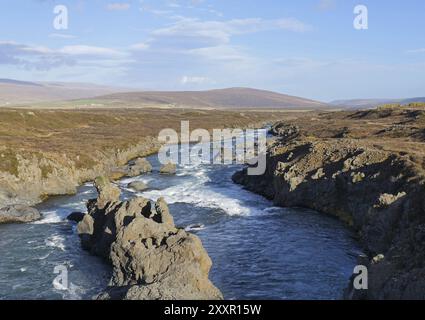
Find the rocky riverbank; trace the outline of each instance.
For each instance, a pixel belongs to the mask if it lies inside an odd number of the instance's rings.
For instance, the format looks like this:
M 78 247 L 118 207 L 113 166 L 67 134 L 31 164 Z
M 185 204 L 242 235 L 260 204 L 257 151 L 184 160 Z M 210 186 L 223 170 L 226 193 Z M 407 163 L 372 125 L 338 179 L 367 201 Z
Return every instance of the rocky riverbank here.
M 161 198 L 155 202 L 139 197 L 126 201 L 121 201 L 119 188 L 111 184 L 106 177 L 100 177 L 95 180 L 95 186 L 98 192 L 98 198 L 89 201 L 87 206 L 88 212 L 78 224 L 77 228 L 83 248 L 109 261 L 113 267 L 113 273 L 109 285 L 103 294 L 98 295 L 98 299 L 122 299 L 135 300 L 158 299 L 223 299 L 222 294 L 211 282 L 208 277 L 212 262 L 198 237 L 183 230 L 175 227 L 173 219 L 164 200 Z
M 416 135 L 390 137 L 386 134 L 394 133 L 381 127 L 393 128 L 394 122 L 404 118 L 411 119 L 414 108 L 395 108 L 388 111 L 381 110 L 359 113 L 322 114 L 320 117 L 297 119 L 278 124 L 272 130 L 276 137 L 269 143 L 266 174 L 259 176 L 248 176 L 245 170 L 234 175 L 233 180 L 251 190 L 273 200 L 276 205 L 292 207 L 306 207 L 333 215 L 344 221 L 356 230 L 367 254 L 366 258 L 359 259 L 359 263 L 368 266 L 369 277 L 368 290 L 354 290 L 350 284 L 344 296 L 349 299 L 425 299 L 425 179 L 423 168 L 423 137 Z M 412 130 L 421 131 L 421 118 L 417 116 L 415 123 L 405 122 L 405 131 L 412 135 Z M 400 145 L 403 140 L 404 146 Z
M 0 203 L 5 206 L 9 205 L 20 204 L 33 205 L 38 203 L 46 197 L 50 195 L 59 195 L 74 194 L 78 186 L 85 182 L 94 180 L 98 175 L 106 175 L 112 178 L 118 178 L 126 175 L 130 175 L 131 171 L 125 171 L 117 168 L 123 168 L 128 161 L 137 157 L 142 157 L 157 152 L 160 146 L 159 142 L 154 138 L 150 137 L 146 137 L 139 143 L 128 147 L 122 150 L 110 150 L 93 154 L 93 165 L 89 168 L 83 168 L 79 167 L 77 162 L 68 158 L 66 154 L 54 158 L 40 157 L 25 158 L 18 156 L 16 161 L 17 170 L 16 174 L 0 171 Z

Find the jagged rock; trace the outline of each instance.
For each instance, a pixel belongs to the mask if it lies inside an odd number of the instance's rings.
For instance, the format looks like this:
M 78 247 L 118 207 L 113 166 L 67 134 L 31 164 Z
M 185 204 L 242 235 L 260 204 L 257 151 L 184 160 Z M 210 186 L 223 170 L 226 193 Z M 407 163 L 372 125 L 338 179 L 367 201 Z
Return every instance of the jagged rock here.
M 91 248 L 92 243 L 91 242 L 91 238 L 93 234 L 94 230 L 94 220 L 90 215 L 86 214 L 85 214 L 82 220 L 78 223 L 77 228 L 77 232 L 80 237 L 82 247 L 87 250 Z
M 77 223 L 83 220 L 83 219 L 85 215 L 85 213 L 79 212 L 73 212 L 67 216 L 67 220 L 77 222 Z
M 175 174 L 177 169 L 176 164 L 170 162 L 164 165 L 160 168 L 160 173 L 163 174 Z
M 313 180 L 317 180 L 323 177 L 324 175 L 325 177 L 325 174 L 323 170 L 323 168 L 319 168 L 316 172 L 312 177 Z
M 119 188 L 116 186 L 111 184 L 108 178 L 104 176 L 100 176 L 95 179 L 94 184 L 95 187 L 98 193 L 97 204 L 100 208 L 104 208 L 107 203 L 119 201 L 121 193 Z
M 11 223 L 25 223 L 35 221 L 41 219 L 41 214 L 37 209 L 23 205 L 12 205 L 0 209 L 0 224 Z
M 406 192 L 400 192 L 396 195 L 394 195 L 385 193 L 379 196 L 378 203 L 379 204 L 375 205 L 375 208 L 381 208 L 390 206 L 392 204 L 402 198 L 406 196 Z
M 352 173 L 351 175 L 352 179 L 352 183 L 358 183 L 364 180 L 365 176 L 366 175 L 362 172 L 357 172 L 359 173 Z
M 149 187 L 143 182 L 139 181 L 136 181 L 129 183 L 127 187 L 135 190 L 136 191 L 143 191 L 147 189 Z
M 379 263 L 384 260 L 385 256 L 383 254 L 380 254 L 376 255 L 374 258 L 373 256 L 372 263 L 376 264 Z
M 209 281 L 208 276 L 212 263 L 199 238 L 196 236 L 176 227 L 167 205 L 162 197 L 154 203 L 142 197 L 137 197 L 127 201 L 112 201 L 105 203 L 102 191 L 110 189 L 102 179 L 102 188 L 97 200 L 90 200 L 87 205 L 89 213 L 78 225 L 77 229 L 80 236 L 83 248 L 110 261 L 113 267 L 113 271 L 109 286 L 97 299 L 222 299 L 222 293 Z
M 291 139 L 294 138 L 299 135 L 299 130 L 298 126 L 293 125 L 283 122 L 278 122 L 271 127 L 270 133 L 281 138 L 287 139 Z
M 170 214 L 168 206 L 163 197 L 160 197 L 155 204 L 155 208 L 156 212 L 160 215 L 161 219 L 160 218 L 161 223 L 163 223 L 170 226 L 174 226 L 174 220 L 171 214 Z

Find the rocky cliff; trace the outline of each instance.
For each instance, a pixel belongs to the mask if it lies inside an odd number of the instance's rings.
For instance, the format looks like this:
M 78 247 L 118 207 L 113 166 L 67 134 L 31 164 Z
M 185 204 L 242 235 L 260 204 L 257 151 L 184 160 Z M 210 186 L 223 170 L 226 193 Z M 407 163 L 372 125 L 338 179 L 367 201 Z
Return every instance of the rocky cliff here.
M 132 174 L 131 170 L 136 166 L 130 167 L 126 170 L 125 165 L 129 160 L 154 153 L 159 149 L 160 145 L 156 139 L 149 137 L 145 137 L 140 143 L 128 146 L 122 149 L 113 149 L 91 154 L 92 165 L 86 167 L 79 166 L 78 161 L 69 159 L 67 155 L 46 154 L 41 157 L 35 155 L 25 158 L 18 155 L 15 160 L 16 172 L 12 173 L 10 172 L 0 171 L 0 206 L 5 206 L 18 204 L 33 205 L 38 203 L 46 197 L 50 195 L 59 195 L 74 194 L 78 186 L 87 181 L 91 181 L 100 175 L 106 175 L 112 178 L 118 178 L 123 176 Z M 137 174 L 141 174 L 140 170 Z
M 291 121 L 277 124 L 272 130 L 276 137 L 270 142 L 267 160 L 267 172 L 261 176 L 248 176 L 246 169 L 233 175 L 233 180 L 251 190 L 273 200 L 276 205 L 294 207 L 306 207 L 336 216 L 357 230 L 368 257 L 361 262 L 368 267 L 369 277 L 369 290 L 354 290 L 350 284 L 345 294 L 345 298 L 360 299 L 425 299 L 425 179 L 420 162 L 409 152 L 396 152 L 387 150 L 377 143 L 372 143 L 368 139 L 350 138 L 350 128 L 326 127 L 326 123 L 313 132 L 314 118 L 309 121 Z M 336 130 L 340 132 L 330 137 L 324 137 L 324 131 Z
M 83 248 L 108 260 L 113 265 L 113 273 L 108 287 L 105 292 L 99 295 L 98 299 L 125 299 L 134 300 L 159 299 L 163 300 L 188 299 L 222 299 L 222 294 L 211 282 L 208 277 L 212 262 L 198 237 L 174 226 L 174 222 L 167 205 L 163 199 L 153 202 L 141 197 L 134 198 L 127 201 L 121 201 L 119 188 L 111 184 L 107 178 L 99 177 L 94 181 L 98 192 L 98 198 L 88 201 L 88 212 L 78 224 L 77 228 Z

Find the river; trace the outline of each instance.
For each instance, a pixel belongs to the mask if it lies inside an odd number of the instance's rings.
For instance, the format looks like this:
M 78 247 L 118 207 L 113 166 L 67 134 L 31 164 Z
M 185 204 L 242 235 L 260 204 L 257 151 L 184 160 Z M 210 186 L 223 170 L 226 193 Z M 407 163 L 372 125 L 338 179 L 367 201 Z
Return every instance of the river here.
M 356 262 L 356 258 L 361 252 L 352 232 L 338 220 L 320 213 L 304 209 L 274 207 L 271 202 L 242 188 L 231 181 L 232 174 L 242 167 L 238 165 L 211 165 L 206 163 L 180 167 L 176 176 L 166 176 L 158 174 L 159 164 L 156 155 L 148 158 L 155 168 L 152 174 L 129 179 L 124 179 L 119 182 L 124 198 L 134 197 L 136 193 L 126 187 L 129 182 L 139 180 L 148 184 L 149 190 L 137 194 L 155 200 L 162 195 L 166 200 L 177 225 L 197 234 L 201 239 L 213 262 L 210 278 L 227 299 L 340 299 Z M 107 285 L 111 270 L 110 266 L 99 258 L 92 256 L 80 248 L 75 224 L 66 220 L 67 215 L 74 211 L 85 211 L 85 204 L 88 199 L 97 197 L 92 184 L 79 187 L 77 195 L 52 197 L 38 206 L 44 218 L 36 223 L 0 225 L 0 299 L 90 299 Z M 68 271 L 68 288 L 64 289 L 54 285 L 56 266 L 65 266 Z

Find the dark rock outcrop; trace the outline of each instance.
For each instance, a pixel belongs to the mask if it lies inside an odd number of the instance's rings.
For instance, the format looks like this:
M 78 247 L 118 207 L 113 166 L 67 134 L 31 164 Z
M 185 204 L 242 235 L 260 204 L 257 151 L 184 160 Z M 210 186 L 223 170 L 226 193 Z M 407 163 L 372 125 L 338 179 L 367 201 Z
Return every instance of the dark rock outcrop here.
M 25 223 L 35 221 L 41 219 L 41 214 L 37 209 L 23 205 L 12 205 L 0 209 L 0 224 L 13 223 Z
M 286 138 L 286 139 L 290 138 L 294 138 L 298 136 L 299 134 L 299 129 L 296 125 L 292 125 L 285 122 L 278 122 L 272 126 L 270 130 L 270 133 L 275 136 L 277 136 L 281 138 Z
M 381 150 L 353 139 L 334 139 L 328 140 L 311 137 L 292 137 L 286 135 L 270 146 L 267 161 L 267 172 L 261 176 L 248 176 L 246 169 L 233 175 L 234 182 L 244 185 L 247 189 L 273 200 L 276 205 L 292 207 L 306 207 L 336 216 L 357 230 L 368 257 L 366 258 L 369 275 L 369 290 L 347 290 L 345 297 L 355 299 L 425 299 L 425 178 L 408 156 Z
M 73 212 L 67 216 L 67 220 L 75 222 L 79 223 L 78 222 L 82 221 L 85 215 L 84 213 L 80 212 Z
M 108 288 L 97 298 L 102 299 L 218 299 L 222 298 L 220 291 L 209 281 L 208 276 L 212 263 L 199 238 L 183 230 L 175 227 L 173 219 L 164 200 L 160 199 L 154 203 L 140 196 L 127 201 L 120 201 L 114 186 L 109 183 L 106 178 L 99 178 L 94 182 L 99 194 L 97 199 L 89 200 L 88 205 L 88 213 L 78 225 L 77 229 L 83 248 L 110 261 L 113 267 L 113 273 Z

